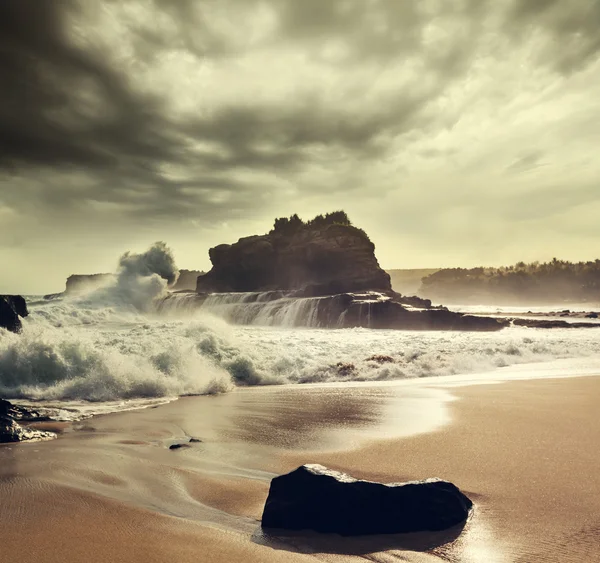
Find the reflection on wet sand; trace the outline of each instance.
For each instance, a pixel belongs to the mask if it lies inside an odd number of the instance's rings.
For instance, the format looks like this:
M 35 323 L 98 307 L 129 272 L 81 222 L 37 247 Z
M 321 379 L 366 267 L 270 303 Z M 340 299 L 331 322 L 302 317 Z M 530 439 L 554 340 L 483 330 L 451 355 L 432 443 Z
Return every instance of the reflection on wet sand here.
M 248 389 L 217 397 L 189 397 L 157 408 L 100 416 L 77 424 L 54 441 L 0 447 L 0 528 L 3 532 L 3 557 L 24 563 L 39 562 L 40 544 L 49 553 L 61 553 L 57 541 L 70 553 L 81 555 L 81 538 L 101 551 L 105 539 L 96 537 L 94 521 L 111 531 L 120 518 L 136 518 L 136 528 L 111 541 L 128 543 L 143 530 L 168 530 L 160 546 L 166 558 L 145 559 L 162 562 L 177 551 L 178 540 L 195 546 L 201 537 L 209 549 L 220 545 L 230 561 L 353 561 L 364 559 L 381 562 L 526 563 L 531 561 L 598 562 L 598 450 L 588 445 L 598 441 L 597 406 L 600 378 L 525 381 L 451 389 L 460 400 L 450 403 L 449 391 L 416 385 Z M 455 483 L 475 502 L 475 510 L 464 530 L 451 530 L 446 534 L 342 539 L 330 536 L 256 533 L 271 478 L 311 461 L 351 473 L 357 477 L 388 482 L 439 476 Z M 55 524 L 53 534 L 42 536 L 43 530 L 28 530 L 29 542 L 4 540 L 41 519 Z M 60 533 L 62 521 L 71 525 L 80 517 L 91 527 L 73 534 Z M 169 444 L 188 441 L 191 436 L 203 440 L 178 450 L 169 450 Z M 188 552 L 179 562 L 197 561 L 197 553 Z M 47 560 L 80 563 L 75 556 Z M 453 423 L 444 425 L 451 411 Z M 120 561 L 138 561 L 134 555 Z
M 429 552 L 439 547 L 454 542 L 461 534 L 468 523 L 464 523 L 443 531 L 377 535 L 349 537 L 332 534 L 323 534 L 309 531 L 297 532 L 273 529 L 266 531 L 262 529 L 257 530 L 253 536 L 253 541 L 260 544 L 269 545 L 276 549 L 308 554 L 324 553 L 363 556 L 375 553 L 401 551 Z
M 159 407 L 95 417 L 75 424 L 54 442 L 0 448 L 0 493 L 3 499 L 27 498 L 26 492 L 41 486 L 60 491 L 76 490 L 83 494 L 92 494 L 161 514 L 209 524 L 243 535 L 249 540 L 256 530 L 271 479 L 280 469 L 280 454 L 284 451 L 318 450 L 322 451 L 347 449 L 369 440 L 375 435 L 392 437 L 437 427 L 447 418 L 446 405 L 449 396 L 446 392 L 416 388 L 396 389 L 392 387 L 357 386 L 353 388 L 308 386 L 304 388 L 249 389 L 214 397 L 188 397 Z M 24 509 L 16 501 L 3 505 L 3 517 L 9 518 Z M 200 439 L 184 449 L 170 450 L 169 445 L 188 440 L 192 437 Z M 397 539 L 385 538 L 383 544 L 389 540 L 400 549 Z M 335 541 L 328 552 L 336 553 Z M 9 485 L 13 494 L 7 495 Z

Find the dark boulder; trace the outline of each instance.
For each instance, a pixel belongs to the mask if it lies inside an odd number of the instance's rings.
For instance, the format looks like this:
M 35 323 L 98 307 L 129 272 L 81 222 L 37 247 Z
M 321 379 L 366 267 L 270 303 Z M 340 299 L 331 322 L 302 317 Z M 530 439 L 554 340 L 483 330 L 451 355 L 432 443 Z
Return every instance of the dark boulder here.
M 54 433 L 21 426 L 16 420 L 24 420 L 31 417 L 26 409 L 14 405 L 8 401 L 0 399 L 0 443 L 4 443 L 28 441 L 36 441 L 50 439 L 56 436 Z
M 386 534 L 444 530 L 464 522 L 468 517 L 473 503 L 452 483 L 436 479 L 417 482 L 384 484 L 354 479 L 348 475 L 331 470 L 319 465 L 303 465 L 291 473 L 272 479 L 262 518 L 262 527 L 295 530 L 312 530 L 323 533 L 333 533 L 349 536 L 371 534 Z
M 0 327 L 16 333 L 21 332 L 22 328 L 22 324 L 19 317 L 25 317 L 29 315 L 25 299 L 19 295 L 0 295 Z

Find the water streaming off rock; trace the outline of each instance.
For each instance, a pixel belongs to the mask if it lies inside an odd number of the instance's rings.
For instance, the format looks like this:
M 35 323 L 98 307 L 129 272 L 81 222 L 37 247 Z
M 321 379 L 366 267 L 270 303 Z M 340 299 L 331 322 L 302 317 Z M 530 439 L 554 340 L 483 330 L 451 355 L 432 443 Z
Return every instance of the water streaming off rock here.
M 595 361 L 598 353 L 596 332 L 577 329 L 544 331 L 515 327 L 492 333 L 435 331 L 373 330 L 358 327 L 333 330 L 320 327 L 347 323 L 346 315 L 369 326 L 369 309 L 374 309 L 378 294 L 362 295 L 360 306 L 349 312 L 334 301 L 345 297 L 294 298 L 275 292 L 202 295 L 181 292 L 159 302 L 157 308 L 143 313 L 125 303 L 121 286 L 114 293 L 105 290 L 84 297 L 29 301 L 30 316 L 23 320 L 24 330 L 20 336 L 0 330 L 0 394 L 9 399 L 31 399 L 92 401 L 99 407 L 113 401 L 165 398 L 188 394 L 224 392 L 238 386 L 273 384 L 373 381 L 482 372 L 516 364 L 580 357 Z
M 271 291 L 267 292 L 215 293 L 207 296 L 193 293 L 171 295 L 158 304 L 158 311 L 167 314 L 182 314 L 202 311 L 219 317 L 233 324 L 242 325 L 289 327 L 329 328 L 344 327 L 348 312 L 348 303 L 344 302 L 345 297 L 352 298 L 350 294 L 336 296 L 314 297 L 291 297 L 280 291 Z M 371 304 L 387 298 L 377 293 L 370 293 L 360 297 L 360 301 L 353 301 L 355 323 L 366 328 L 371 328 Z

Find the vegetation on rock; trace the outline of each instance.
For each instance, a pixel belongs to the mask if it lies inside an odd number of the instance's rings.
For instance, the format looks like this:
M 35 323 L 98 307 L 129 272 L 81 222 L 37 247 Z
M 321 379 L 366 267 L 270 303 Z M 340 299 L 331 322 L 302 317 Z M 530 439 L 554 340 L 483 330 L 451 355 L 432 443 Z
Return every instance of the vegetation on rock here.
M 298 233 L 302 231 L 318 230 L 326 228 L 333 225 L 340 225 L 349 228 L 366 239 L 370 240 L 365 231 L 353 225 L 345 211 L 340 210 L 327 213 L 324 215 L 320 214 L 308 221 L 304 221 L 295 213 L 289 217 L 276 218 L 272 230 L 268 233 L 271 235 L 277 235 L 290 236 Z

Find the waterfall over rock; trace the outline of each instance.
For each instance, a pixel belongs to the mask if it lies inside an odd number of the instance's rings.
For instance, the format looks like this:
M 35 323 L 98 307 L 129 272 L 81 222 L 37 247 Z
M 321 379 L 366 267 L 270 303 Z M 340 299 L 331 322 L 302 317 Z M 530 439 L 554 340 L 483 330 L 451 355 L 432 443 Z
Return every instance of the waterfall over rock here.
M 203 294 L 189 293 L 173 293 L 158 304 L 158 312 L 170 315 L 183 315 L 201 311 L 221 318 L 232 324 L 264 326 L 325 328 L 356 328 L 423 330 L 429 329 L 446 330 L 499 330 L 507 324 L 499 319 L 472 316 L 451 312 L 444 308 L 416 307 L 400 302 L 401 297 L 377 292 L 347 293 L 317 297 L 298 297 L 294 292 L 269 291 L 265 292 L 236 292 Z

